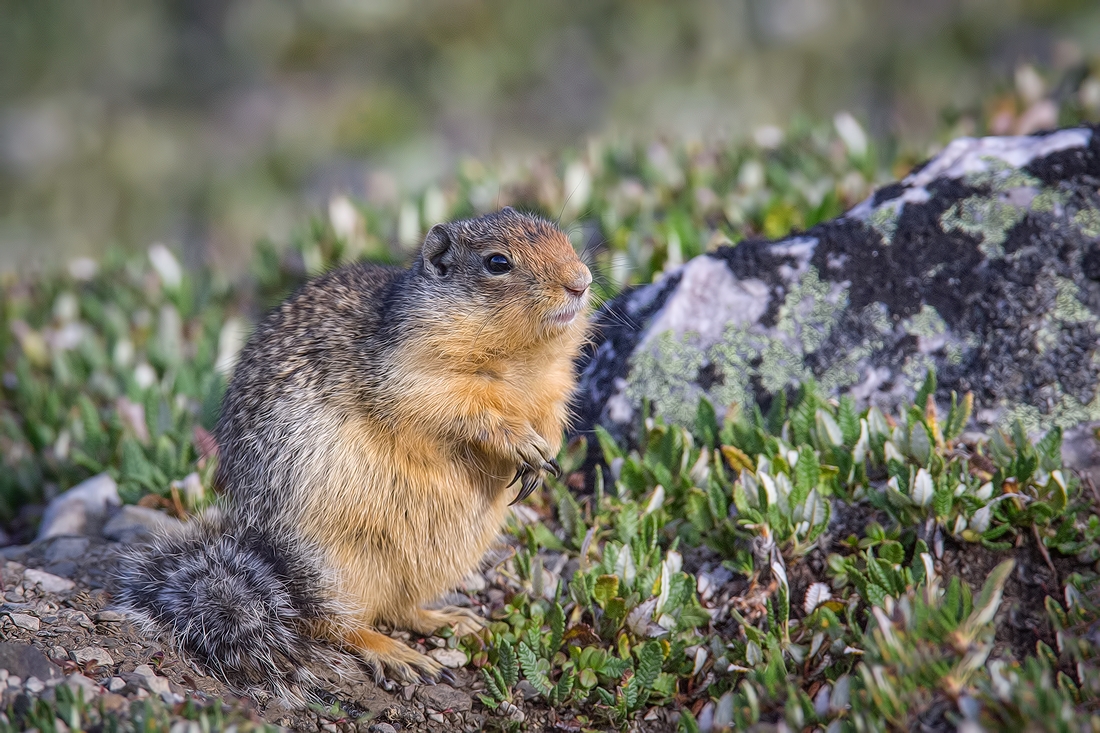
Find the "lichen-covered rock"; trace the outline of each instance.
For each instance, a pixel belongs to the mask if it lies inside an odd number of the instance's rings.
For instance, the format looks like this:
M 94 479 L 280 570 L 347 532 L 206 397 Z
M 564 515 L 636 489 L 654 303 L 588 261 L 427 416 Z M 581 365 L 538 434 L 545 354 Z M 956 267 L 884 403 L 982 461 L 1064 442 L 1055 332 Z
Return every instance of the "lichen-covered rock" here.
M 633 422 L 644 399 L 666 420 L 689 424 L 703 395 L 721 411 L 733 403 L 766 402 L 779 391 L 811 378 L 828 390 L 887 408 L 912 398 L 931 368 L 939 374 L 939 398 L 973 391 L 978 422 L 987 425 L 1020 419 L 1031 429 L 1100 420 L 1098 324 L 1100 308 L 1100 129 L 1079 128 L 1032 136 L 957 140 L 902 181 L 884 188 L 840 218 L 779 242 L 748 241 L 697 257 L 654 283 L 616 297 L 596 315 L 596 342 L 581 361 L 580 430 L 601 423 L 620 435 Z

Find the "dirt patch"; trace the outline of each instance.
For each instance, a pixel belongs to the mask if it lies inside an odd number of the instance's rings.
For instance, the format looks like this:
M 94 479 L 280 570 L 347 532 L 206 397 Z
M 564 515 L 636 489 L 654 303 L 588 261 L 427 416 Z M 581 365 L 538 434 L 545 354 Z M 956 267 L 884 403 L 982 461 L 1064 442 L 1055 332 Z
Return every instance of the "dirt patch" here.
M 994 567 L 1007 559 L 1013 559 L 1016 564 L 1006 583 L 998 619 L 993 656 L 1001 657 L 1010 656 L 1019 661 L 1036 654 L 1036 642 L 1041 641 L 1056 649 L 1054 635 L 1044 606 L 1047 595 L 1064 604 L 1062 585 L 1067 576 L 1087 567 L 1073 558 L 1051 554 L 1053 572 L 1032 537 L 1023 536 L 1018 547 L 1007 551 L 992 551 L 982 546 L 948 539 L 945 543 L 943 557 L 938 563 L 941 573 L 947 578 L 958 576 L 966 582 L 976 597 Z

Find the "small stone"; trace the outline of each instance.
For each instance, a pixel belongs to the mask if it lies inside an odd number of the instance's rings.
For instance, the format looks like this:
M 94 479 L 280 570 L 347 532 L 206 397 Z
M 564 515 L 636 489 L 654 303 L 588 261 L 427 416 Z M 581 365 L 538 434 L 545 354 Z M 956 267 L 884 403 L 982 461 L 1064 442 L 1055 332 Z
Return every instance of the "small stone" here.
M 97 623 L 121 623 L 125 618 L 118 612 L 110 610 L 104 610 L 95 614 L 94 619 Z
M 49 648 L 48 655 L 51 660 L 66 661 L 69 659 L 68 652 L 64 647 L 58 645 L 54 645 Z
M 447 721 L 442 714 L 438 713 L 433 713 L 428 715 L 429 719 L 438 723 L 443 724 Z
M 37 694 L 42 692 L 46 687 L 45 683 L 34 676 L 28 678 L 24 684 L 25 689 L 32 693 Z
M 99 691 L 99 686 L 92 680 L 82 674 L 76 673 L 66 677 L 65 683 L 72 689 L 74 693 L 79 690 L 83 690 L 85 700 L 89 700 L 98 695 Z
M 124 689 L 126 685 L 126 681 L 120 677 L 115 676 L 110 679 L 107 685 L 108 690 L 113 693 L 117 693 Z
M 28 614 L 16 613 L 8 613 L 7 615 L 11 618 L 12 622 L 19 628 L 35 632 L 39 631 L 41 624 L 39 619 Z
M 533 699 L 539 695 L 538 691 L 534 687 L 528 680 L 520 680 L 516 686 L 516 690 L 522 695 L 523 699 L 528 700 Z
M 8 679 L 9 674 L 8 670 L 4 669 L 0 669 L 0 682 L 6 683 L 7 677 Z
M 410 701 L 412 698 L 416 689 L 416 685 L 408 685 L 403 688 L 402 693 L 406 701 Z
M 157 676 L 155 672 L 150 665 L 145 664 L 136 667 L 133 674 L 138 677 L 142 685 L 151 692 L 158 695 L 163 695 L 171 692 L 168 680 L 166 678 Z
M 397 733 L 396 729 L 388 723 L 380 722 L 381 723 L 376 723 L 370 726 L 367 733 Z
M 180 694 L 170 691 L 160 693 L 160 697 L 162 701 L 169 705 L 177 705 L 184 702 L 184 697 Z
M 7 679 L 7 684 L 9 688 L 16 689 L 20 688 L 22 685 L 22 678 L 18 676 L 14 675 L 10 675 Z
M 465 666 L 468 660 L 465 652 L 455 649 L 437 648 L 428 652 L 428 656 L 446 667 L 456 669 Z
M 109 507 L 121 505 L 116 483 L 108 474 L 100 474 L 85 481 L 59 495 L 50 502 L 44 513 L 37 537 L 38 541 L 61 535 L 88 535 L 97 534 L 106 520 Z
M 468 576 L 461 584 L 462 589 L 470 593 L 478 593 L 484 591 L 487 586 L 487 582 L 484 576 L 480 573 L 475 572 Z
M 42 571 L 34 569 L 27 569 L 24 573 L 23 585 L 29 589 L 37 587 L 46 592 L 51 593 L 62 593 L 73 589 L 76 585 L 73 581 Z
M 71 656 L 73 660 L 82 665 L 95 661 L 98 666 L 114 666 L 114 660 L 107 650 L 101 647 L 89 646 L 72 652 Z
M 330 733 L 339 733 L 339 729 L 337 725 L 332 722 L 328 722 L 321 726 L 322 730 L 327 731 Z
M 439 684 L 432 686 L 422 686 L 417 688 L 415 695 L 417 700 L 429 708 L 441 711 L 467 712 L 471 709 L 472 701 L 469 695 L 446 684 Z
M 85 629 L 92 631 L 95 629 L 95 625 L 89 617 L 83 611 L 72 611 L 69 615 L 69 620 Z

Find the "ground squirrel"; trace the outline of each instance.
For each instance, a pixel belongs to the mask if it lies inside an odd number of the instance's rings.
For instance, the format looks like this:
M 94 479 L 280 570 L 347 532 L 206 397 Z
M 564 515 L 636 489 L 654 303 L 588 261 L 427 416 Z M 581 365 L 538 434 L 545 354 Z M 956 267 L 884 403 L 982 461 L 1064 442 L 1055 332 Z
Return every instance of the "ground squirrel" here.
M 148 547 L 131 551 L 121 566 L 115 592 L 117 605 L 152 627 L 168 632 L 178 647 L 235 688 L 301 700 L 310 678 L 301 663 L 347 652 L 403 680 L 439 677 L 441 665 L 375 629 L 380 624 L 427 635 L 449 624 L 459 635 L 478 630 L 483 622 L 467 610 L 422 608 L 473 572 L 501 528 L 510 502 L 533 491 L 547 471 L 553 472 L 575 380 L 573 363 L 584 340 L 591 275 L 563 233 L 545 220 L 507 208 L 497 213 L 432 227 L 409 270 L 358 263 L 331 272 L 303 286 L 262 322 L 242 352 L 224 400 L 216 432 L 220 452 L 215 481 L 224 494 L 219 506 Z

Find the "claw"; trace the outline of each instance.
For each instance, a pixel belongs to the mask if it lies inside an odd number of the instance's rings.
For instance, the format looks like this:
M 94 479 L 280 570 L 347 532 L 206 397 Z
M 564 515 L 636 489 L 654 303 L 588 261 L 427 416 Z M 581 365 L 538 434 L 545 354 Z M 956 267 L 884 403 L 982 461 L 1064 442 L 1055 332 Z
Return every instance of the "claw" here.
M 542 469 L 548 472 L 556 478 L 559 478 L 562 474 L 562 470 L 559 464 L 555 458 L 552 458 L 543 462 Z
M 420 681 L 423 685 L 430 686 L 436 686 L 436 678 L 426 672 L 421 671 L 419 677 L 420 675 Z
M 440 681 L 442 681 L 452 686 L 457 684 L 457 679 L 453 672 L 449 669 L 444 668 L 444 669 L 440 671 L 439 676 Z
M 536 490 L 541 483 L 541 476 L 536 472 L 527 472 L 522 481 L 521 490 L 510 505 L 513 505 L 523 500 L 529 496 Z
M 506 487 L 508 488 L 515 484 L 520 478 L 524 472 L 524 467 L 520 466 L 517 470 L 515 475 Z

